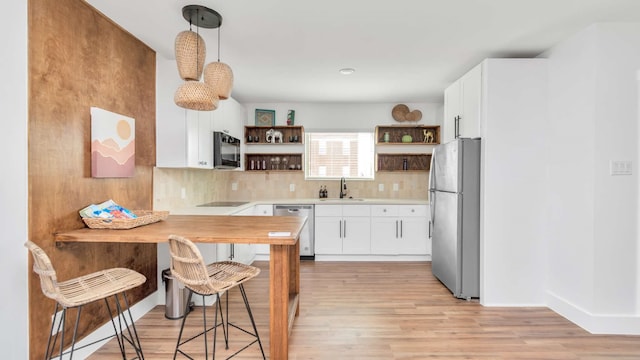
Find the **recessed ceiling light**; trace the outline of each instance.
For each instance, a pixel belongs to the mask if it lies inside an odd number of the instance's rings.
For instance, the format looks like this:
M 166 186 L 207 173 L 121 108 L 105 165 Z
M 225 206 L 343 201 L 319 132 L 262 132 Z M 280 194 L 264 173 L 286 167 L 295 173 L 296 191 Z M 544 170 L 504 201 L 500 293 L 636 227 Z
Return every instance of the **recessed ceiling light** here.
M 349 75 L 354 73 L 355 71 L 355 69 L 351 68 L 342 68 L 344 69 L 340 69 L 339 72 L 344 75 Z

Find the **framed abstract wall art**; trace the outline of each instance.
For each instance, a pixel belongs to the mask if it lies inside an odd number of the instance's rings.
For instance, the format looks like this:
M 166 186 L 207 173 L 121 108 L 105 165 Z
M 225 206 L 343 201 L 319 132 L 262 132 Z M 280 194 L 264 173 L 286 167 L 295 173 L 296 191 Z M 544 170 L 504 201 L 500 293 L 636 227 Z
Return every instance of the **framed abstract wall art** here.
M 133 177 L 135 172 L 135 119 L 95 107 L 91 107 L 91 175 L 95 178 L 112 178 Z

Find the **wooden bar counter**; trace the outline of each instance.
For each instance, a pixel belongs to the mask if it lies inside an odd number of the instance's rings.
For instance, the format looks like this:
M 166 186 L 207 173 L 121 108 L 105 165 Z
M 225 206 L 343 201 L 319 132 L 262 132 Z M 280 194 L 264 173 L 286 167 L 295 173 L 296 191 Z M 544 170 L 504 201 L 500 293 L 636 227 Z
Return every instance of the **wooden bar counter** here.
M 167 242 L 169 235 L 174 234 L 185 237 L 194 242 L 209 243 L 235 243 L 270 244 L 270 360 L 288 360 L 288 338 L 294 319 L 299 313 L 300 272 L 299 239 L 300 233 L 306 221 L 306 217 L 279 216 L 228 216 L 170 215 L 165 221 L 126 230 L 89 229 L 85 228 L 57 233 L 55 237 L 57 243 L 74 242 L 114 242 L 137 243 L 154 243 Z M 290 233 L 287 235 L 269 236 L 269 232 Z

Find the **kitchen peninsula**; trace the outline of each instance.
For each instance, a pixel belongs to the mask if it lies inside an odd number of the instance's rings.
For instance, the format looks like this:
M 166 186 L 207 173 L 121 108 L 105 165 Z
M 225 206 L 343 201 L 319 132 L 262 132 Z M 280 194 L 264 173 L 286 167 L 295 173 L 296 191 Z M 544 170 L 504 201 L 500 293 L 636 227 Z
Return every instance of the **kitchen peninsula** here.
M 295 318 L 299 313 L 299 291 L 300 287 L 299 264 L 299 239 L 300 233 L 307 220 L 306 217 L 215 216 L 195 215 L 170 215 L 165 221 L 126 230 L 93 229 L 85 228 L 57 233 L 54 238 L 59 246 L 67 242 L 157 243 L 168 241 L 168 236 L 172 234 L 181 235 L 195 242 L 206 243 L 236 243 L 269 244 L 271 253 L 270 270 L 270 359 L 288 359 L 288 338 Z M 270 236 L 269 232 L 278 232 L 277 236 Z

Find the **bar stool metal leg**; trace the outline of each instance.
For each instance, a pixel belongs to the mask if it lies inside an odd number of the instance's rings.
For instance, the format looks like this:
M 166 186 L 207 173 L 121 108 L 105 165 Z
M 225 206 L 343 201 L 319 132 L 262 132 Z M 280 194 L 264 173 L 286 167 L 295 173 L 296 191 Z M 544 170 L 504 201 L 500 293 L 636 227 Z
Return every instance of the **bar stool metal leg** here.
M 255 338 L 256 336 L 262 355 L 263 359 L 267 359 L 266 358 L 260 338 L 258 332 L 254 319 L 249 303 L 243 284 L 240 284 L 239 287 L 248 314 L 253 328 L 254 330 Z

